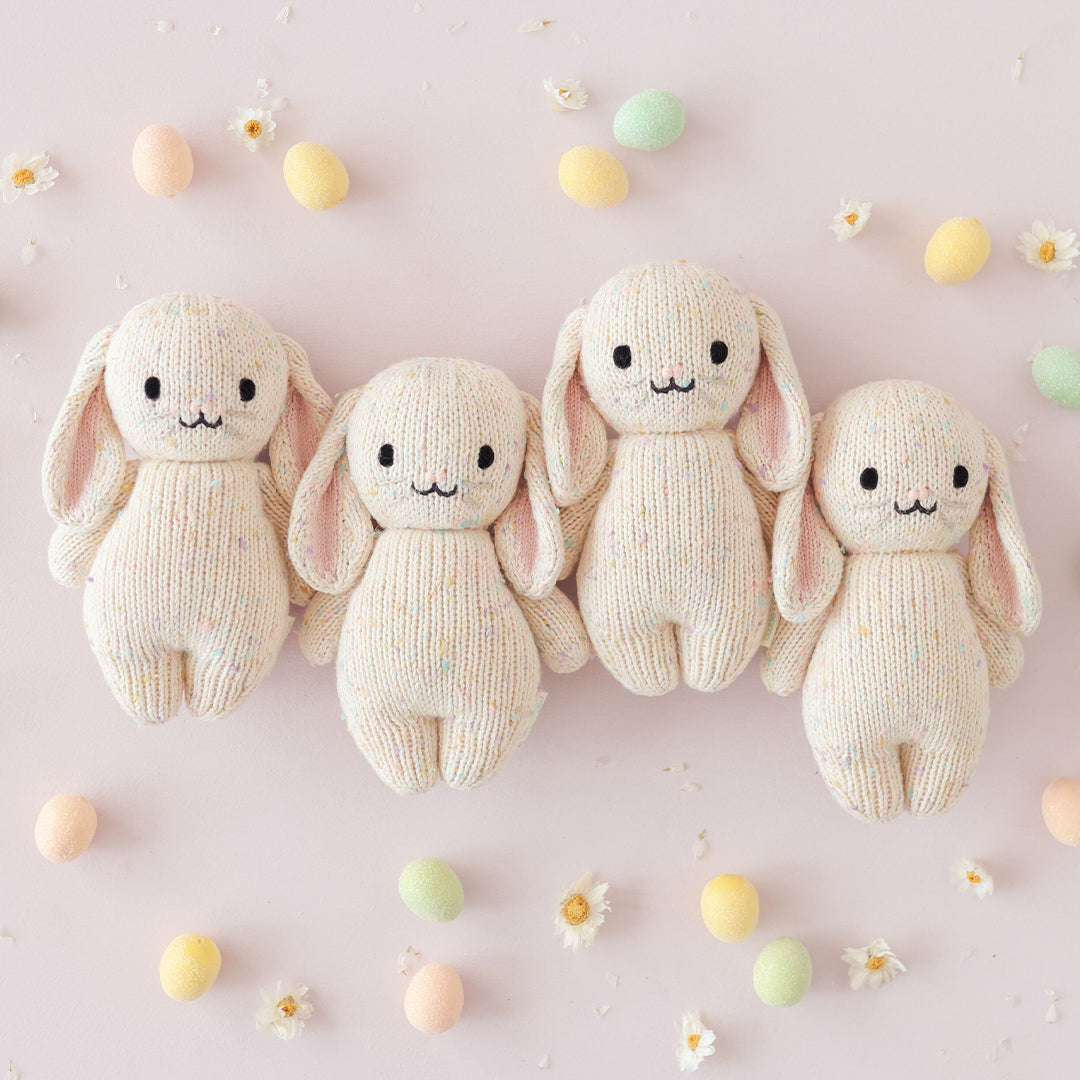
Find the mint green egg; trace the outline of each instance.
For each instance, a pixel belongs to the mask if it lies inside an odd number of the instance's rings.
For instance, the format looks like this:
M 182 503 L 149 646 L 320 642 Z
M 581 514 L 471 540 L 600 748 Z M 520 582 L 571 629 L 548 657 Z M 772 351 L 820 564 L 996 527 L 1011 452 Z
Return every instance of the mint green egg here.
M 668 91 L 649 89 L 636 94 L 623 103 L 615 114 L 613 125 L 614 136 L 621 145 L 635 150 L 654 151 L 668 146 L 681 135 L 685 122 L 685 111 L 681 99 Z
M 1035 357 L 1032 368 L 1032 375 L 1037 388 L 1042 395 L 1053 403 L 1068 409 L 1080 409 L 1080 349 L 1063 346 L 1051 346 L 1041 350 Z
M 404 867 L 399 878 L 399 893 L 406 906 L 417 916 L 432 922 L 448 922 L 456 918 L 463 910 L 464 894 L 460 879 L 451 867 L 437 858 L 427 857 L 413 860 Z
M 759 953 L 753 969 L 753 986 L 760 1000 L 767 1005 L 779 1007 L 789 1007 L 800 1002 L 809 989 L 812 975 L 812 965 L 810 955 L 805 945 L 794 937 L 781 937 L 767 944 Z

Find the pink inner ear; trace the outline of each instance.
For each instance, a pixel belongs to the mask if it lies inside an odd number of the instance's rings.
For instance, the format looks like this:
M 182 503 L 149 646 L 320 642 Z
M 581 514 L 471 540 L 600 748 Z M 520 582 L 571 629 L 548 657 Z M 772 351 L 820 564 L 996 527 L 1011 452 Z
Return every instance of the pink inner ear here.
M 1002 541 L 1000 535 L 989 497 L 987 497 L 980 511 L 986 536 L 986 555 L 990 579 L 995 587 L 1004 613 L 1011 624 L 1016 625 L 1023 621 L 1020 608 L 1020 601 L 1016 577 Z
M 779 470 L 788 448 L 788 422 L 783 399 L 773 374 L 763 346 L 751 405 L 755 412 L 754 418 L 761 454 L 767 473 L 772 474 Z
M 579 370 L 575 367 L 567 386 L 565 401 L 568 442 L 567 453 L 570 460 L 571 475 L 575 472 L 574 465 L 583 448 L 584 430 L 586 415 L 586 401 L 587 393 Z
M 290 387 L 287 398 L 286 407 L 281 422 L 287 440 L 301 472 L 305 469 L 313 457 L 319 442 L 319 432 L 315 411 L 307 400 L 295 389 Z
M 809 487 L 804 492 L 800 516 L 799 535 L 796 558 L 796 590 L 801 603 L 810 600 L 819 586 L 820 570 L 823 558 L 823 550 L 816 519 L 817 512 L 812 494 Z
M 66 491 L 63 500 L 68 502 L 74 516 L 83 517 L 90 506 L 93 496 L 92 480 L 98 448 L 100 419 L 105 408 L 104 387 L 99 384 L 91 393 L 79 419 L 71 457 L 65 482 Z
M 337 576 L 340 551 L 339 537 L 342 525 L 339 519 L 341 505 L 339 492 L 341 481 L 336 466 L 329 482 L 312 507 L 309 531 L 311 560 L 317 573 L 325 579 L 333 580 Z
M 513 543 L 513 555 L 516 572 L 522 580 L 530 582 L 534 576 L 538 555 L 538 538 L 528 486 L 522 481 L 521 490 L 505 513 L 510 516 L 506 524 L 510 526 Z

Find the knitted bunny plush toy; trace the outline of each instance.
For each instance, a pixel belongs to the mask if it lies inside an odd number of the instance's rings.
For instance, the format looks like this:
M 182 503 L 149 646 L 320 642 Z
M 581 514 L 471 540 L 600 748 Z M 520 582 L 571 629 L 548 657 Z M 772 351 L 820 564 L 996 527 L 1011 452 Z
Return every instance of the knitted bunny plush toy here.
M 554 587 L 564 559 L 563 537 L 544 467 L 538 402 L 518 392 L 504 374 L 485 365 L 458 359 L 419 358 L 393 365 L 341 398 L 298 490 L 290 524 L 289 550 L 297 570 L 319 594 L 300 634 L 306 655 L 320 663 L 337 653 L 338 692 L 347 724 L 363 754 L 384 782 L 400 793 L 426 791 L 441 777 L 451 787 L 472 788 L 493 777 L 528 732 L 542 703 L 538 650 L 558 671 L 579 668 L 590 655 L 580 619 L 568 599 Z
M 870 382 L 844 394 L 817 421 L 814 462 L 804 484 L 780 497 L 773 543 L 775 602 L 784 619 L 767 652 L 762 676 L 769 689 L 785 695 L 802 686 L 805 729 L 822 775 L 837 801 L 855 816 L 871 821 L 889 820 L 905 809 L 920 818 L 947 811 L 968 783 L 982 749 L 987 727 L 990 685 L 1005 686 L 1019 675 L 1023 653 L 1017 635 L 1033 632 L 1041 614 L 1040 588 L 1013 503 L 1004 455 L 997 439 L 962 406 L 934 388 L 915 381 Z M 952 547 L 970 530 L 967 559 Z
M 123 709 L 139 723 L 161 722 L 177 714 L 184 699 L 195 716 L 215 718 L 237 709 L 269 669 L 290 626 L 289 601 L 305 602 L 311 592 L 286 568 L 285 548 L 290 501 L 332 406 L 313 378 L 304 351 L 246 308 L 211 295 L 173 293 L 143 303 L 89 341 L 49 439 L 43 472 L 44 499 L 57 525 L 50 546 L 50 567 L 61 585 L 85 585 L 84 618 L 91 644 L 111 689 Z M 269 440 L 270 466 L 254 461 Z M 138 458 L 125 462 L 125 439 Z
M 588 305 L 571 312 L 561 329 L 544 395 L 543 418 L 548 470 L 556 500 L 563 508 L 572 555 L 580 549 L 578 592 L 584 623 L 597 654 L 618 680 L 635 694 L 659 695 L 674 689 L 681 675 L 692 688 L 713 691 L 730 684 L 760 645 L 770 610 L 769 562 L 756 503 L 799 482 L 812 451 L 809 411 L 779 319 L 763 301 L 745 293 L 716 271 L 682 261 L 631 267 L 607 281 Z M 609 454 L 605 423 L 618 433 Z M 724 427 L 742 409 L 735 433 Z

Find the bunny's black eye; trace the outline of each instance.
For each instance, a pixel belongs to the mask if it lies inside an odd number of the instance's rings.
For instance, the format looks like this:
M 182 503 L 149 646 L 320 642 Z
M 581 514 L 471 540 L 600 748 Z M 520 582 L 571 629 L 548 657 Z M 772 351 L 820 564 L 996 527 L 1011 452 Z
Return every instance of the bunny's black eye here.
M 713 341 L 710 348 L 711 360 L 713 364 L 720 365 L 725 361 L 728 355 L 728 347 L 724 341 Z
M 478 465 L 480 469 L 487 469 L 492 465 L 495 459 L 494 449 L 489 445 L 485 444 L 480 447 L 478 458 Z
M 387 468 L 393 465 L 394 461 L 394 447 L 390 444 L 383 444 L 380 448 L 378 454 L 378 461 L 381 466 Z
M 873 490 L 877 487 L 879 478 L 877 470 L 872 467 L 866 467 L 860 475 L 860 483 L 862 488 L 866 490 Z
M 958 465 L 954 468 L 953 479 L 954 488 L 962 488 L 967 485 L 969 478 L 969 473 L 967 468 L 963 465 Z
M 160 396 L 161 388 L 160 379 L 155 376 L 151 376 L 145 381 L 144 390 L 147 398 L 151 400 L 157 400 Z
M 631 351 L 629 346 L 624 344 L 614 348 L 612 356 L 615 366 L 621 369 L 627 369 L 631 364 Z
M 239 381 L 239 391 L 241 400 L 245 402 L 250 401 L 255 397 L 256 389 L 255 383 L 250 379 L 246 378 Z

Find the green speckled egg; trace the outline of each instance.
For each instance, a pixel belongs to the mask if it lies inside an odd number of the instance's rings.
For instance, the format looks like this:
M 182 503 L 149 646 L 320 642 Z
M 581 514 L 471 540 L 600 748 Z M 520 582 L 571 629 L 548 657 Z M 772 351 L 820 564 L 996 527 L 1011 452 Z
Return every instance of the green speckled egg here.
M 654 151 L 668 146 L 681 135 L 685 122 L 685 111 L 681 99 L 668 91 L 652 89 L 637 93 L 622 104 L 616 113 L 613 124 L 614 136 L 621 145 L 635 150 Z
M 1053 403 L 1068 409 L 1080 409 L 1080 349 L 1063 346 L 1052 346 L 1043 349 L 1036 355 L 1032 368 L 1032 375 L 1037 388 L 1042 395 Z
M 413 860 L 404 867 L 399 878 L 399 894 L 406 905 L 413 913 L 426 920 L 434 922 L 450 922 L 461 913 L 464 902 L 463 888 L 460 879 L 451 867 L 437 858 L 427 857 Z
M 785 1007 L 794 1005 L 801 1001 L 809 989 L 812 975 L 812 965 L 809 952 L 802 942 L 792 937 L 781 937 L 767 944 L 759 954 L 753 969 L 753 983 L 755 991 L 762 1002 L 770 1006 Z

